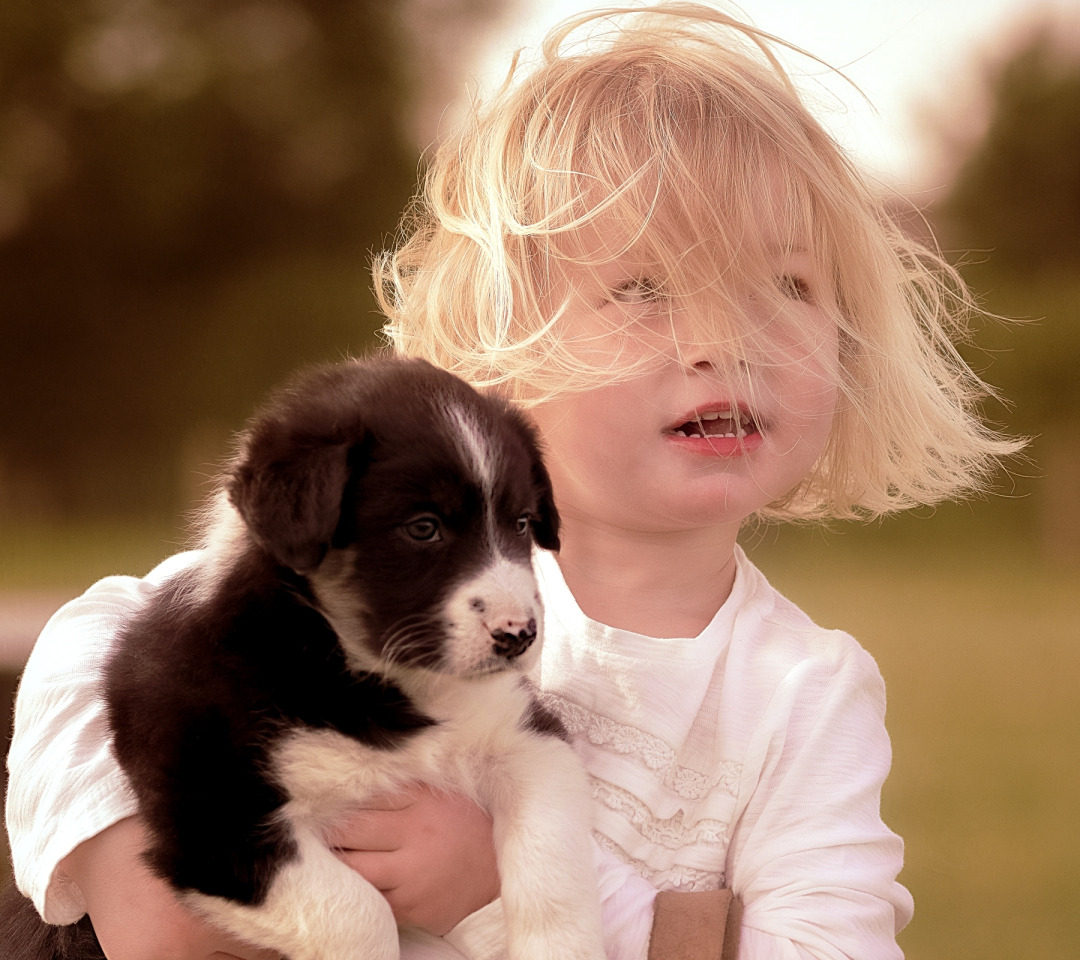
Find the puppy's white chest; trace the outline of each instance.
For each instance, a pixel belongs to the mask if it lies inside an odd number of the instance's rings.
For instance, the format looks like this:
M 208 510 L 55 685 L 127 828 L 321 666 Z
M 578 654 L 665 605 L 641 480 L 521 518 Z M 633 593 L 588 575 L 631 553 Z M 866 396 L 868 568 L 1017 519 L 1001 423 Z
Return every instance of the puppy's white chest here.
M 391 748 L 376 748 L 334 730 L 302 728 L 285 735 L 272 751 L 273 775 L 291 797 L 283 812 L 289 820 L 325 825 L 348 815 L 371 798 L 394 792 L 415 781 L 477 797 L 477 784 L 484 776 L 484 771 L 497 756 L 520 751 L 535 737 L 523 729 L 522 719 L 527 703 L 527 694 L 517 687 L 516 679 L 499 677 L 488 681 L 451 682 L 438 691 L 423 706 L 436 720 L 434 725 L 415 734 Z
M 362 807 L 369 798 L 393 792 L 411 781 L 430 779 L 437 757 L 444 753 L 441 731 L 426 731 L 416 736 L 413 742 L 388 751 L 373 748 L 336 731 L 304 729 L 288 734 L 272 752 L 273 776 L 285 789 L 290 798 L 282 812 L 288 820 L 313 826 L 328 826 Z

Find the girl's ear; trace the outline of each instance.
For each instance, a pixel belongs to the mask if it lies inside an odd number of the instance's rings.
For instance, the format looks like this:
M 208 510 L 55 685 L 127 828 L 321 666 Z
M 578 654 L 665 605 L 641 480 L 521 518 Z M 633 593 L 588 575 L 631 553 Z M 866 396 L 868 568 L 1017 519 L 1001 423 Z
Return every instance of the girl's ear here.
M 312 441 L 311 437 L 283 439 L 272 430 L 258 429 L 248 434 L 241 456 L 228 475 L 225 486 L 228 496 L 256 540 L 277 562 L 302 574 L 313 571 L 325 556 L 339 522 L 342 502 L 350 471 L 347 444 Z

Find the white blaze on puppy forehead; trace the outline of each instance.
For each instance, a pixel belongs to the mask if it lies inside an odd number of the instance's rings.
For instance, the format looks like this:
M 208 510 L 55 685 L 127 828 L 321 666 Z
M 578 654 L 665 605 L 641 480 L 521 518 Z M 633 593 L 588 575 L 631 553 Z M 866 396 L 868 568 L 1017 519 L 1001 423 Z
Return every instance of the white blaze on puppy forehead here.
M 455 432 L 462 440 L 462 450 L 468 464 L 472 469 L 485 494 L 489 495 L 493 489 L 495 473 L 495 457 L 489 442 L 490 437 L 481 424 L 477 423 L 473 411 L 448 398 L 445 402 L 444 408 L 449 421 Z

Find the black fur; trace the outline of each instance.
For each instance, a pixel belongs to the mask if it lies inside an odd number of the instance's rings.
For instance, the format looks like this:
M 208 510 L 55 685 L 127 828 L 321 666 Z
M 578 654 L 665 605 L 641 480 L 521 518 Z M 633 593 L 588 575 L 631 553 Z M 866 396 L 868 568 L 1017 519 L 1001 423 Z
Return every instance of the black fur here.
M 140 810 L 156 840 L 147 857 L 155 872 L 178 885 L 248 903 L 260 903 L 276 862 L 292 853 L 290 838 L 272 825 L 272 815 L 287 797 L 264 773 L 269 752 L 278 737 L 296 726 L 333 728 L 377 747 L 388 747 L 431 722 L 395 687 L 370 674 L 350 674 L 336 636 L 324 618 L 306 601 L 293 576 L 257 550 L 240 569 L 233 571 L 210 602 L 193 607 L 185 598 L 198 571 L 179 575 L 166 584 L 151 607 L 128 626 L 106 678 L 117 757 L 140 794 Z
M 572 738 L 561 719 L 541 701 L 532 682 L 525 676 L 520 682 L 530 691 L 531 697 L 529 709 L 522 721 L 525 728 L 545 736 L 554 736 L 570 744 Z
M 379 655 L 390 629 L 424 603 L 431 607 L 490 558 L 478 545 L 481 489 L 470 481 L 462 435 L 436 427 L 448 405 L 460 405 L 479 424 L 497 461 L 495 499 L 500 517 L 522 518 L 520 524 L 501 524 L 498 547 L 507 557 L 526 558 L 533 545 L 558 547 L 558 518 L 534 433 L 520 414 L 498 399 L 481 397 L 460 381 L 420 361 L 380 360 L 333 365 L 307 373 L 273 399 L 242 436 L 239 455 L 225 477 L 224 489 L 246 529 L 210 579 L 204 562 L 173 578 L 123 630 L 105 676 L 105 692 L 119 761 L 133 784 L 152 840 L 146 856 L 153 871 L 177 886 L 252 904 L 262 903 L 277 866 L 296 854 L 288 829 L 273 816 L 287 799 L 282 787 L 266 774 L 274 743 L 294 728 L 336 730 L 378 749 L 390 749 L 434 722 L 395 685 L 376 673 L 351 672 L 338 636 L 319 608 L 309 578 L 332 550 L 348 557 L 347 588 L 364 598 L 361 632 L 372 654 Z M 23 898 L 12 897 L 0 935 L 10 951 L 19 937 L 30 936 L 19 960 L 93 960 L 102 956 L 87 921 L 73 928 L 44 927 Z M 409 664 L 440 670 L 442 626 L 433 621 L 408 648 Z M 538 706 L 527 722 L 546 734 L 560 734 L 552 718 Z M 431 521 L 440 529 L 436 541 L 406 534 L 426 532 Z M 532 638 L 505 640 L 524 647 Z

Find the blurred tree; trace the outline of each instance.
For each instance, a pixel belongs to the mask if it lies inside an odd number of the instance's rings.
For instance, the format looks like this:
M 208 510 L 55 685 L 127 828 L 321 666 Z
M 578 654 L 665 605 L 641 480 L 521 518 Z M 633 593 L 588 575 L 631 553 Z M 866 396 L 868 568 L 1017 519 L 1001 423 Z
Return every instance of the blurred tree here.
M 1036 465 L 1034 482 L 1020 482 L 1019 492 L 1031 492 L 1044 545 L 1054 554 L 1080 556 L 1080 384 L 1076 372 L 1080 365 L 1080 42 L 1080 17 L 1041 23 L 1021 35 L 1008 56 L 984 72 L 985 127 L 975 142 L 954 143 L 956 173 L 933 215 L 946 246 L 973 251 L 962 270 L 972 287 L 982 295 L 985 309 L 1001 316 L 1033 319 L 1032 324 L 1016 328 L 991 322 L 978 338 L 982 352 L 971 357 L 1014 404 L 1013 428 L 1035 438 L 1031 451 Z
M 456 77 L 453 48 L 433 57 L 431 42 L 418 45 L 417 0 L 14 0 L 0 5 L 0 516 L 45 510 L 66 514 L 176 508 L 163 498 L 185 447 L 196 461 L 221 453 L 220 437 L 238 424 L 267 386 L 303 362 L 341 356 L 369 345 L 378 322 L 367 276 L 370 251 L 384 244 L 416 182 L 415 108 L 425 80 Z M 440 7 L 457 22 L 481 24 L 500 0 L 445 0 Z

